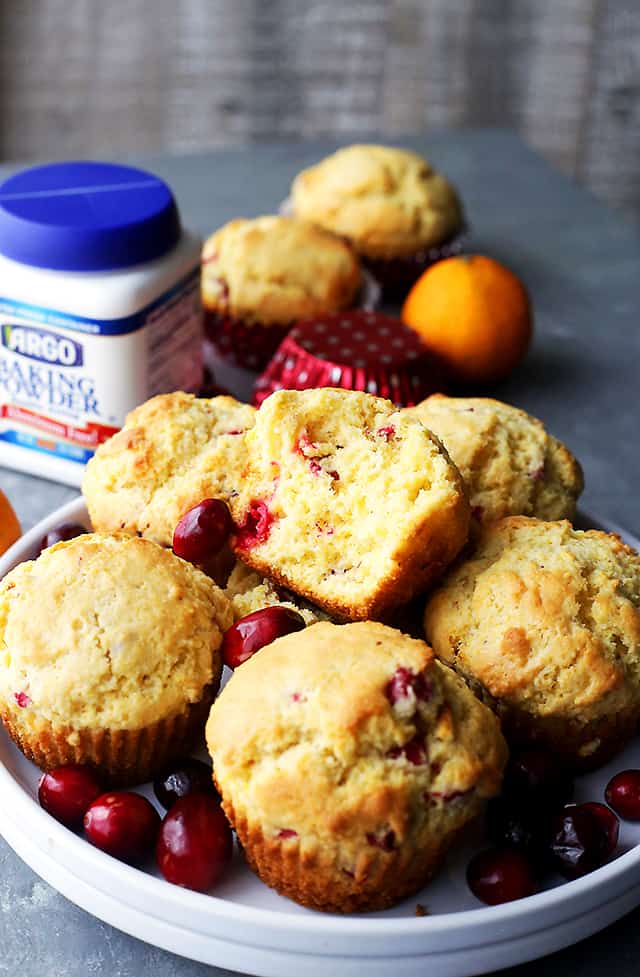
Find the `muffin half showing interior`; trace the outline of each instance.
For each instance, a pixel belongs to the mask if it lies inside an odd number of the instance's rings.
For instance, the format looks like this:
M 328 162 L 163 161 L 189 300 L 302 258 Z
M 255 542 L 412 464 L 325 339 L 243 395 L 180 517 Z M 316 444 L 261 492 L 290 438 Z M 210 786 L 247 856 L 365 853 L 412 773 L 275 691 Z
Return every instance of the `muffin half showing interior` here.
M 640 556 L 613 534 L 575 531 L 568 522 L 547 522 L 515 515 L 484 527 L 471 558 L 457 565 L 427 602 L 424 620 L 425 632 L 438 658 L 455 668 L 501 717 L 506 736 L 514 741 L 544 745 L 576 768 L 593 768 L 618 752 L 635 732 L 640 714 Z
M 580 465 L 564 444 L 547 432 L 541 421 L 524 411 L 502 402 L 487 398 L 448 397 L 441 394 L 434 394 L 414 407 L 406 409 L 409 415 L 418 419 L 442 441 L 464 479 L 470 502 L 474 527 L 511 515 L 534 516 L 544 520 L 573 519 L 577 500 L 584 487 L 583 475 Z
M 411 151 L 380 145 L 353 145 L 341 149 L 299 174 L 294 181 L 291 193 L 294 214 L 349 240 L 382 286 L 386 300 L 401 300 L 424 270 L 435 261 L 459 252 L 464 224 L 463 210 L 458 195 L 449 181 L 434 169 L 425 158 Z
M 234 827 L 248 862 L 266 884 L 307 907 L 334 912 L 368 911 L 387 907 L 421 888 L 433 875 L 462 827 L 480 811 L 484 799 L 498 792 L 507 751 L 497 720 L 453 672 L 436 662 L 429 647 L 379 623 L 364 622 L 341 626 L 323 622 L 274 642 L 238 668 L 211 710 L 206 737 L 225 811 Z
M 206 575 L 153 542 L 124 535 L 88 534 L 45 550 L 36 560 L 20 564 L 0 582 L 0 714 L 7 730 L 24 754 L 44 770 L 71 762 L 95 765 L 115 786 L 143 782 L 153 777 L 168 761 L 198 743 L 221 676 L 222 662 L 219 650 L 224 632 L 234 621 L 229 601 Z
M 422 424 L 393 407 L 389 402 L 362 392 L 326 388 L 313 390 L 276 392 L 266 399 L 256 415 L 256 423 L 245 439 L 248 463 L 239 492 L 229 502 L 236 527 L 230 543 L 239 560 L 336 616 L 354 620 L 376 618 L 424 590 L 450 564 L 468 538 L 469 509 L 461 477 L 438 441 Z

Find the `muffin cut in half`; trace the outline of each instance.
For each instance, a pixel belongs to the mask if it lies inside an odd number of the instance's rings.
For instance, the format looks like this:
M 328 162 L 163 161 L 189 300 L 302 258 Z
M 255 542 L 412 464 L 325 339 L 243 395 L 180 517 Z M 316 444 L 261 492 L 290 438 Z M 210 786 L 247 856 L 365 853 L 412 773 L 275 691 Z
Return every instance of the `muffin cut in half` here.
M 421 888 L 430 879 L 462 827 L 480 811 L 482 800 L 498 792 L 507 753 L 497 720 L 453 672 L 436 662 L 428 646 L 374 621 L 340 625 L 323 622 L 272 642 L 238 668 L 211 710 L 206 735 L 224 808 L 236 831 L 249 864 L 265 883 L 305 906 L 335 913 L 383 909 Z
M 181 392 L 155 396 L 128 414 L 123 430 L 99 447 L 87 466 L 82 488 L 93 527 L 98 531 L 121 531 L 141 535 L 165 546 L 171 546 L 175 527 L 185 512 L 206 498 L 226 498 L 237 488 L 245 463 L 243 434 L 254 424 L 255 410 L 225 395 L 207 399 Z
M 640 556 L 615 536 L 596 531 L 577 531 L 567 522 L 545 522 L 515 515 L 484 527 L 472 557 L 455 567 L 427 603 L 424 620 L 426 634 L 439 658 L 456 669 L 500 716 L 508 739 L 543 744 L 577 768 L 593 768 L 617 752 L 634 732 L 640 717 Z
M 418 419 L 442 441 L 464 479 L 469 497 L 474 525 L 491 522 L 509 515 L 525 515 L 547 520 L 574 518 L 577 500 L 584 487 L 582 469 L 565 445 L 547 433 L 541 421 L 522 410 L 496 400 L 485 398 L 448 397 L 441 394 L 434 394 L 416 406 L 406 410 L 408 414 Z
M 223 633 L 233 622 L 231 607 L 224 595 L 204 573 L 152 542 L 122 534 L 87 534 L 45 550 L 37 560 L 21 564 L 0 581 L 0 714 L 8 732 L 26 756 L 44 770 L 70 762 L 94 764 L 116 785 L 140 783 L 151 778 L 170 760 L 198 742 L 220 680 L 222 663 L 219 651 Z
M 248 465 L 239 494 L 229 500 L 236 527 L 230 546 L 243 562 L 330 612 L 348 619 L 365 619 L 379 616 L 425 589 L 452 561 L 468 537 L 469 509 L 460 475 L 439 442 L 423 425 L 394 408 L 389 402 L 364 393 L 327 388 L 304 391 L 278 391 L 266 399 L 256 417 L 256 425 L 245 437 Z

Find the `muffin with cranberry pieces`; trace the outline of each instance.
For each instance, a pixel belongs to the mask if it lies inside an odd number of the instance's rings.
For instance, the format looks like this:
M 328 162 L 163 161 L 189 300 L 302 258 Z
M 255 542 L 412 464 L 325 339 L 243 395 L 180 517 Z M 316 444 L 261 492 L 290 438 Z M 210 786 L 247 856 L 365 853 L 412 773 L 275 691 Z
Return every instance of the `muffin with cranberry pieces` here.
M 273 393 L 256 414 L 256 424 L 246 436 L 247 468 L 238 494 L 229 500 L 236 527 L 230 546 L 242 562 L 335 616 L 353 620 L 377 618 L 424 590 L 450 564 L 468 538 L 469 508 L 461 477 L 439 442 L 422 424 L 383 400 L 362 392 L 327 388 Z
M 485 526 L 472 556 L 455 567 L 427 602 L 424 620 L 425 632 L 438 658 L 455 668 L 500 716 L 507 736 L 517 742 L 540 743 L 577 768 L 593 768 L 615 754 L 634 733 L 640 716 L 640 556 L 616 536 L 597 531 L 577 531 L 567 521 L 547 522 L 515 515 Z
M 362 281 L 360 262 L 352 248 L 337 236 L 302 221 L 283 216 L 263 216 L 252 219 L 236 219 L 226 224 L 206 241 L 202 255 L 202 292 L 207 336 L 218 354 L 233 364 L 254 371 L 264 368 L 286 334 L 298 319 L 339 311 L 356 304 Z
M 582 471 L 580 465 L 565 445 L 547 432 L 542 422 L 524 411 L 502 402 L 487 398 L 450 397 L 435 393 L 416 406 L 406 410 L 408 414 L 418 419 L 442 441 L 464 479 L 472 509 L 474 525 L 491 522 L 509 515 L 526 515 L 546 520 L 573 519 L 576 509 L 576 502 L 584 487 Z
M 293 211 L 299 217 L 342 236 L 351 242 L 362 259 L 382 285 L 386 299 L 401 300 L 424 270 L 435 261 L 458 252 L 461 248 L 461 233 L 464 227 L 464 215 L 458 195 L 450 182 L 417 153 L 384 145 L 351 145 L 340 150 L 300 173 L 294 181 L 291 193 Z
M 240 482 L 245 462 L 244 435 L 254 424 L 255 410 L 225 395 L 208 399 L 181 392 L 155 396 L 127 415 L 123 429 L 99 447 L 87 466 L 82 488 L 93 527 L 99 531 L 122 531 L 143 536 L 165 546 L 171 546 L 175 527 L 185 513 L 206 498 L 228 499 Z
M 46 549 L 36 560 L 21 564 L 0 581 L 0 715 L 9 734 L 27 757 L 46 770 L 69 762 L 95 765 L 115 785 L 145 782 L 172 760 L 199 741 L 223 669 L 220 648 L 224 631 L 234 622 L 230 604 L 218 587 L 202 572 L 151 541 L 119 534 L 88 534 Z
M 324 622 L 274 641 L 238 668 L 211 710 L 206 736 L 224 809 L 237 833 L 248 863 L 265 883 L 305 906 L 334 913 L 384 909 L 421 888 L 432 877 L 460 830 L 480 811 L 484 799 L 498 792 L 507 751 L 497 720 L 452 671 L 437 663 L 427 645 L 379 623 L 361 622 L 342 626 Z

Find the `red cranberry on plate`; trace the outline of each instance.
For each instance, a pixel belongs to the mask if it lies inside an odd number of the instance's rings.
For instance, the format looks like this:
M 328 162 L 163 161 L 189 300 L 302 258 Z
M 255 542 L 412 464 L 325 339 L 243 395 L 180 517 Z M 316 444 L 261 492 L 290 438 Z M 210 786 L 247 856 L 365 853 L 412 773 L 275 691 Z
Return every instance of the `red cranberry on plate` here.
M 537 747 L 523 750 L 512 757 L 505 773 L 503 788 L 503 794 L 517 800 L 527 806 L 551 810 L 561 808 L 573 795 L 574 786 L 572 777 L 556 756 L 541 748 Z
M 225 544 L 233 527 L 231 516 L 226 503 L 220 499 L 205 499 L 184 514 L 175 528 L 173 538 L 173 550 L 176 555 L 193 563 L 202 563 L 217 554 Z
M 211 888 L 218 880 L 231 858 L 233 847 L 231 829 L 219 804 L 210 795 L 193 793 L 176 801 L 162 822 L 156 848 L 157 863 L 166 880 L 179 886 L 203 892 Z
M 609 853 L 610 835 L 599 816 L 588 809 L 587 805 L 575 805 L 567 807 L 553 819 L 551 835 L 551 850 L 555 867 L 564 876 L 569 879 L 574 879 L 594 870 L 604 863 Z
M 608 783 L 605 792 L 605 799 L 610 806 L 623 819 L 635 821 L 640 820 L 640 769 L 628 769 L 615 775 Z
M 40 544 L 40 552 L 62 541 L 67 541 L 89 532 L 85 527 L 77 523 L 70 522 L 61 524 L 48 532 L 42 537 Z
M 607 840 L 607 847 L 606 856 L 612 855 L 617 845 L 619 836 L 619 820 L 615 813 L 607 806 L 598 802 L 586 802 L 579 806 L 591 812 L 599 820 L 601 825 L 605 832 Z
M 219 801 L 219 797 L 213 783 L 212 774 L 212 768 L 207 764 L 195 758 L 185 757 L 174 760 L 153 782 L 154 793 L 159 801 L 167 811 L 177 800 L 194 792 L 208 793 Z
M 305 628 L 305 621 L 297 611 L 277 605 L 255 611 L 236 622 L 224 635 L 222 646 L 222 653 L 225 664 L 233 670 L 250 658 L 254 653 L 282 636 Z
M 92 803 L 84 816 L 84 828 L 89 841 L 94 845 L 112 856 L 127 862 L 136 863 L 142 862 L 153 849 L 160 825 L 160 817 L 151 803 L 141 795 L 126 791 L 104 793 Z
M 96 772 L 89 766 L 78 764 L 66 764 L 42 775 L 38 789 L 38 797 L 40 805 L 57 820 L 71 829 L 81 828 L 85 813 L 94 800 L 103 793 L 104 788 Z
M 526 856 L 517 850 L 496 848 L 483 851 L 472 858 L 467 869 L 467 882 L 474 895 L 486 904 L 495 905 L 523 898 L 532 894 L 536 891 L 535 877 L 530 863 Z

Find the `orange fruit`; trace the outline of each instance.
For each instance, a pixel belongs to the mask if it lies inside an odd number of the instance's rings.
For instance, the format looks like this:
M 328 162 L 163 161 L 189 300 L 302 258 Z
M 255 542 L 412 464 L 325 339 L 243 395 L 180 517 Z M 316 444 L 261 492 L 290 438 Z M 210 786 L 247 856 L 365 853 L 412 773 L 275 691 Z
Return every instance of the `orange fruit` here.
M 525 355 L 532 335 L 532 314 L 527 291 L 517 276 L 494 259 L 480 255 L 452 257 L 438 262 L 425 271 L 408 294 L 402 310 L 402 320 L 419 334 L 425 344 L 448 365 L 454 378 L 467 383 L 495 381 L 509 374 Z
M 0 554 L 6 551 L 21 535 L 21 528 L 17 517 L 9 501 L 0 489 Z

